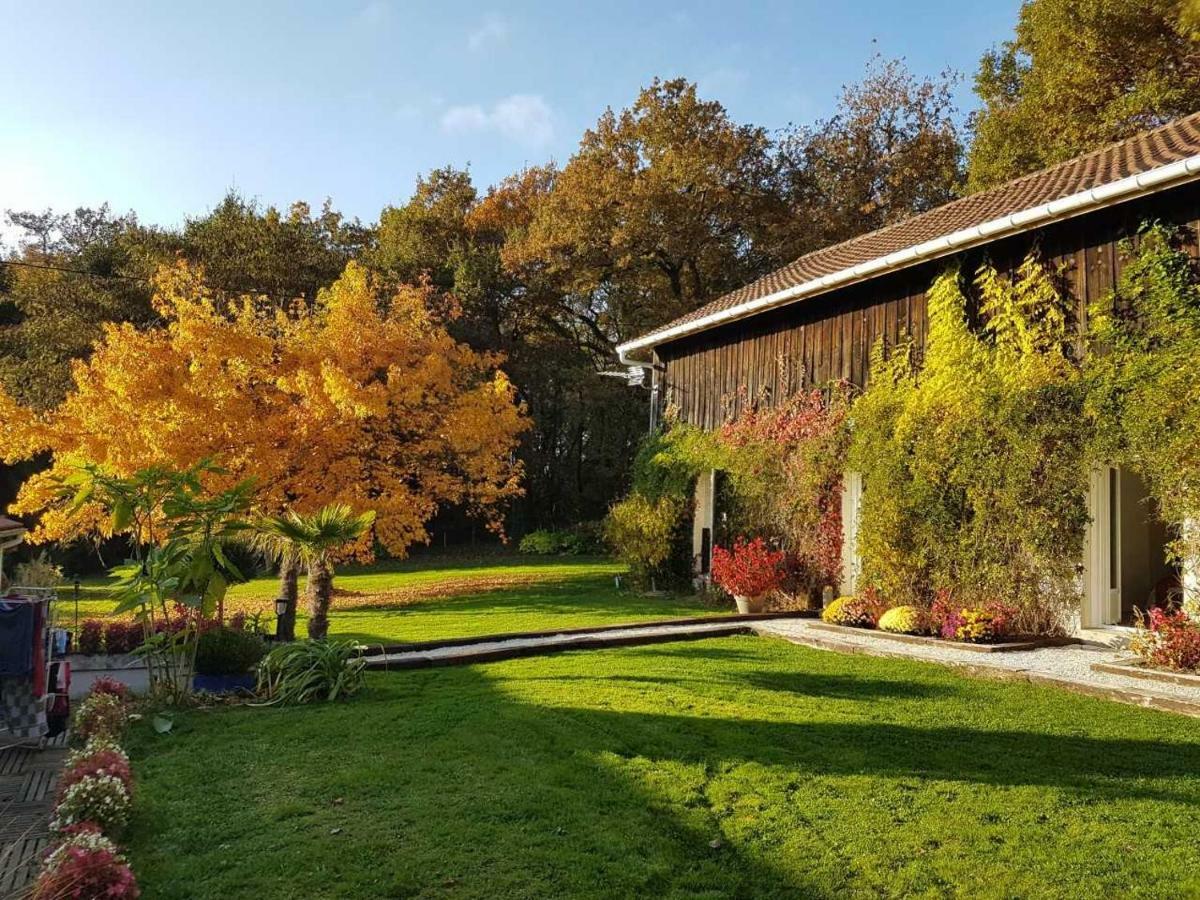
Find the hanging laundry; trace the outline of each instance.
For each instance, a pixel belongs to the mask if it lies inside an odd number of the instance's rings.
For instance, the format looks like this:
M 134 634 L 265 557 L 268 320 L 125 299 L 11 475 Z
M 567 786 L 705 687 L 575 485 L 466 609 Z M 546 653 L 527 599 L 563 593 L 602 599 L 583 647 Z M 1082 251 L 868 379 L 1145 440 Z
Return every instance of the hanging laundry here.
M 0 600 L 0 676 L 29 676 L 32 672 L 34 661 L 35 623 L 35 605 L 23 600 Z

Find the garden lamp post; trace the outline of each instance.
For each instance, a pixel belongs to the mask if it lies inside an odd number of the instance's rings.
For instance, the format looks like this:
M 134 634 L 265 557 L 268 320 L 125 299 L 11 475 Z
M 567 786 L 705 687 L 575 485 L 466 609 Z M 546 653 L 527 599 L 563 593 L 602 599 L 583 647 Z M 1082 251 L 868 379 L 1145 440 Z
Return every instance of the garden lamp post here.
M 274 602 L 276 617 L 276 632 L 275 639 L 277 642 L 282 641 L 280 628 L 280 624 L 288 611 L 288 599 L 285 597 L 277 597 Z

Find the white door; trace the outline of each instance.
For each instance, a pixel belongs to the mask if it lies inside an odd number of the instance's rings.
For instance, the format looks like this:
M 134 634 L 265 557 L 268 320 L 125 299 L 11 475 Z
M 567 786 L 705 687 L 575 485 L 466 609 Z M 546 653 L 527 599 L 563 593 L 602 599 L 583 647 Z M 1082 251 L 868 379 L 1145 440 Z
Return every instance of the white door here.
M 839 591 L 842 596 L 852 596 L 856 593 L 858 576 L 861 571 L 861 560 L 858 548 L 859 514 L 863 490 L 863 480 L 860 472 L 846 472 L 844 476 L 841 503 L 842 533 L 842 570 Z
M 1085 565 L 1085 597 L 1083 624 L 1090 627 L 1119 623 L 1121 612 L 1121 546 L 1120 533 L 1121 511 L 1120 506 L 1121 480 L 1119 468 L 1103 465 L 1093 470 L 1090 480 L 1089 502 L 1091 522 L 1088 530 Z

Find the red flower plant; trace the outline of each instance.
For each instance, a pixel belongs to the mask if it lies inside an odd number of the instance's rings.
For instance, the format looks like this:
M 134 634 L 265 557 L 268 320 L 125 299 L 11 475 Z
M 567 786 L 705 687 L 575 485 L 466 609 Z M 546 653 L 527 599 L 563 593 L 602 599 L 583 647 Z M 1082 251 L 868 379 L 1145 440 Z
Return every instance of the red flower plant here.
M 99 750 L 80 760 L 72 767 L 64 771 L 60 777 L 58 787 L 58 797 L 60 801 L 70 787 L 86 777 L 108 775 L 116 778 L 122 782 L 128 792 L 132 793 L 133 779 L 128 760 L 122 754 L 109 750 Z
M 728 593 L 736 597 L 758 597 L 775 590 L 784 578 L 785 552 L 770 550 L 762 538 L 758 537 L 749 542 L 738 538 L 731 551 L 719 546 L 713 548 L 711 567 L 713 580 Z
M 117 849 L 94 829 L 77 832 L 48 856 L 44 867 L 33 888 L 32 897 L 36 900 L 62 900 L 67 897 L 88 900 L 95 898 L 138 898 L 140 891 L 133 873 Z
M 130 691 L 129 686 L 107 675 L 101 675 L 94 680 L 90 688 L 90 693 L 105 693 L 114 695 L 123 700 L 128 700 Z
M 1170 669 L 1186 671 L 1200 669 L 1200 624 L 1182 610 L 1170 611 L 1154 607 L 1148 614 L 1148 622 L 1144 624 L 1139 620 L 1137 637 L 1131 644 L 1131 649 L 1139 656 L 1152 665 Z

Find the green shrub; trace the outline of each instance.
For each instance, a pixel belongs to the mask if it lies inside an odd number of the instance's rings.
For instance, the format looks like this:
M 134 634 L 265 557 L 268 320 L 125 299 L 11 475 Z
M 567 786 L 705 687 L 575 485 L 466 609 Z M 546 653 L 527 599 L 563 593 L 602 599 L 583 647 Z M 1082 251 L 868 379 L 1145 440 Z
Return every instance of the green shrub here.
M 260 663 L 258 677 L 258 690 L 268 702 L 288 705 L 337 700 L 351 696 L 359 691 L 365 683 L 364 673 L 365 663 L 356 646 L 350 642 L 310 640 L 282 645 L 273 649 Z
M 612 506 L 605 524 L 605 535 L 616 557 L 629 565 L 634 577 L 644 582 L 653 580 L 671 555 L 673 538 L 679 521 L 683 514 L 683 503 L 674 497 L 664 496 L 653 502 L 637 492 Z
M 1177 232 L 1160 225 L 1144 229 L 1140 244 L 1124 243 L 1122 250 L 1127 260 L 1114 294 L 1100 297 L 1089 312 L 1092 351 L 1087 357 L 1089 430 L 1095 435 L 1094 457 L 1100 462 L 1126 465 L 1144 479 L 1174 537 L 1170 549 L 1174 560 L 1186 566 L 1200 555 L 1200 529 L 1191 524 L 1200 519 L 1200 456 L 1196 449 L 1196 436 L 1200 431 L 1200 382 L 1195 373 L 1200 351 L 1200 289 L 1195 264 L 1187 247 L 1192 238 L 1189 228 Z M 1200 620 L 1200 600 L 1189 591 L 1185 597 L 1185 610 Z
M 267 652 L 266 645 L 260 636 L 250 631 L 221 626 L 206 631 L 199 637 L 196 654 L 195 670 L 198 675 L 227 676 L 240 675 L 252 672 Z
M 566 530 L 548 529 L 539 529 L 526 534 L 519 543 L 518 549 L 522 554 L 543 555 L 587 555 L 601 553 L 605 550 L 600 522 L 581 523 Z
M 921 608 L 914 606 L 899 606 L 887 610 L 879 619 L 877 626 L 879 630 L 891 633 L 902 634 L 923 634 L 929 631 L 929 621 L 928 614 Z
M 566 533 L 561 531 L 545 529 L 539 529 L 526 534 L 520 541 L 518 547 L 519 553 L 538 555 L 553 555 L 561 553 L 563 549 Z
M 980 267 L 970 288 L 954 267 L 939 276 L 928 292 L 929 328 L 923 359 L 917 366 L 911 346 L 874 349 L 870 385 L 854 404 L 849 468 L 864 476 L 858 542 L 864 578 L 900 604 L 926 605 L 940 586 L 953 586 L 963 606 L 981 605 L 998 596 L 1010 597 L 1018 609 L 1019 629 L 1027 633 L 1061 631 L 1069 611 L 1079 605 L 1079 589 L 1075 573 L 1087 524 L 1084 389 L 1067 303 L 1057 288 L 1056 275 L 1031 254 L 1009 280 L 988 264 Z

